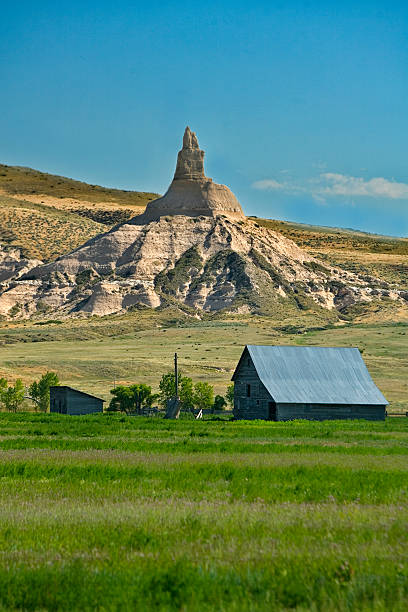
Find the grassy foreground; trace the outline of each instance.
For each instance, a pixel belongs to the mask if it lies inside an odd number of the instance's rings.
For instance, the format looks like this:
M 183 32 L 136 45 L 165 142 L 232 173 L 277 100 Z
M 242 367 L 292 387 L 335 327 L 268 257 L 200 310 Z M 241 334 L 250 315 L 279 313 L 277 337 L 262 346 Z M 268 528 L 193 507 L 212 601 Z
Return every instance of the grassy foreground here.
M 49 610 L 329 610 L 407 610 L 408 602 L 408 419 L 397 418 L 381 423 L 356 422 L 282 423 L 183 420 L 178 422 L 117 416 L 66 417 L 58 415 L 0 414 L 0 609 Z

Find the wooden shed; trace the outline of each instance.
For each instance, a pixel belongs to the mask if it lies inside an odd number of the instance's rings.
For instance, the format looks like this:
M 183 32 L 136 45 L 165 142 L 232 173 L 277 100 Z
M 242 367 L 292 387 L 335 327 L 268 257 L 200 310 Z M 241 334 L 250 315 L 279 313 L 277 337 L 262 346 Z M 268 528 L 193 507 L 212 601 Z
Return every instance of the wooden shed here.
M 50 389 L 50 412 L 71 415 L 82 415 L 103 412 L 103 404 L 105 400 L 76 389 L 74 389 L 68 386 L 52 386 Z
M 322 420 L 329 419 L 355 419 L 384 420 L 388 402 L 374 383 L 357 348 L 294 346 L 268 346 L 246 345 L 232 378 L 234 382 L 234 415 L 236 419 L 263 419 L 280 421 L 298 419 Z

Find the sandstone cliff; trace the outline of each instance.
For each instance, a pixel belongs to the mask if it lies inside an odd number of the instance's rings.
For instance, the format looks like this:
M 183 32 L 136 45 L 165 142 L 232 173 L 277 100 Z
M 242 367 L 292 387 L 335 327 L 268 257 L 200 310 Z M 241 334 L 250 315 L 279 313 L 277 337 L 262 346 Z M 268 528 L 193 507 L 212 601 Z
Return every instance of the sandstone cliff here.
M 13 313 L 20 317 L 28 317 L 39 312 L 54 312 L 60 316 L 84 313 L 103 315 L 124 311 L 135 304 L 155 308 L 168 304 L 176 305 L 192 314 L 225 310 L 236 312 L 270 312 L 278 301 L 291 300 L 302 309 L 314 304 L 329 309 L 340 309 L 358 302 L 371 300 L 384 294 L 394 299 L 399 299 L 398 293 L 384 288 L 384 284 L 374 279 L 369 283 L 355 275 L 323 265 L 282 235 L 258 226 L 254 221 L 238 222 L 224 216 L 212 217 L 167 216 L 144 225 L 127 223 L 91 240 L 82 247 L 50 264 L 36 267 L 21 279 L 14 282 L 0 296 L 0 314 L 8 315 L 14 306 Z
M 100 315 L 122 312 L 134 306 L 155 308 L 172 305 L 194 316 L 204 312 L 232 311 L 269 314 L 283 300 L 289 300 L 300 309 L 315 307 L 341 310 L 356 303 L 385 298 L 404 301 L 402 293 L 375 278 L 350 273 L 321 263 L 282 235 L 245 218 L 240 205 L 227 186 L 214 184 L 204 173 L 204 152 L 199 149 L 196 135 L 186 127 L 174 177 L 166 195 L 149 203 L 144 213 L 90 240 L 79 248 L 47 265 L 11 264 L 4 259 L 3 270 L 14 270 L 11 274 L 4 271 L 6 282 L 0 289 L 0 315 L 24 318 L 39 314 L 66 316 L 81 313 Z
M 36 266 L 43 264 L 39 259 L 29 259 L 22 256 L 20 250 L 16 248 L 5 248 L 0 245 L 0 283 L 4 283 L 10 280 L 19 278 Z

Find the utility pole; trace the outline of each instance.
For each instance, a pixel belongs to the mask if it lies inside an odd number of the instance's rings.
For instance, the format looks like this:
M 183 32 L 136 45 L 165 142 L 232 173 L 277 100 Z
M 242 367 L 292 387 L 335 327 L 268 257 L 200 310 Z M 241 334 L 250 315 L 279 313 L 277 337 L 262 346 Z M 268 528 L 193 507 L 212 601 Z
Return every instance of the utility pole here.
M 165 419 L 178 419 L 180 412 L 179 392 L 178 377 L 178 357 L 176 352 L 174 355 L 174 364 L 175 386 L 175 396 L 165 402 L 167 403 Z
M 178 360 L 177 351 L 174 355 L 174 361 L 175 381 L 175 393 L 176 399 L 178 402 L 179 397 L 178 388 Z

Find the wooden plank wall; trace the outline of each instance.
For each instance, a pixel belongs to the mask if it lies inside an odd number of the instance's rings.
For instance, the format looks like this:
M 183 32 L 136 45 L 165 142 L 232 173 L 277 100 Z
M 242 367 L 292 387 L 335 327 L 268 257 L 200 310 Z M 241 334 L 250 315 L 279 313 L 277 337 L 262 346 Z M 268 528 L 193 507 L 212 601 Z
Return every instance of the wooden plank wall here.
M 235 376 L 234 395 L 234 417 L 238 419 L 246 419 L 250 420 L 257 419 L 268 419 L 269 411 L 268 404 L 271 400 L 271 396 L 259 378 L 259 377 L 247 350 Z M 251 396 L 247 398 L 247 384 L 251 385 Z
M 260 380 L 248 351 L 246 350 L 235 375 L 234 398 L 234 409 L 233 413 L 235 418 L 249 420 L 269 418 L 269 402 L 273 400 L 267 389 Z M 298 419 L 319 420 L 350 419 L 385 420 L 386 406 L 366 405 L 352 405 L 348 406 L 327 404 L 294 404 L 277 404 L 276 420 L 283 421 Z M 251 386 L 251 396 L 247 397 L 247 384 Z
M 347 406 L 343 405 L 305 404 L 277 404 L 277 420 L 281 421 L 298 419 L 319 420 L 350 419 L 385 420 L 385 415 L 386 407 L 373 405 L 353 405 Z
M 73 415 L 79 415 L 90 414 L 103 411 L 103 402 L 97 398 L 87 396 L 73 390 L 68 390 L 67 399 L 67 406 L 68 408 L 67 413 Z
M 50 404 L 50 411 L 58 413 L 74 415 L 79 415 L 90 414 L 103 411 L 103 403 L 100 399 L 85 395 L 75 390 L 68 389 L 63 387 L 51 389 Z

